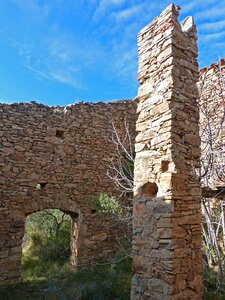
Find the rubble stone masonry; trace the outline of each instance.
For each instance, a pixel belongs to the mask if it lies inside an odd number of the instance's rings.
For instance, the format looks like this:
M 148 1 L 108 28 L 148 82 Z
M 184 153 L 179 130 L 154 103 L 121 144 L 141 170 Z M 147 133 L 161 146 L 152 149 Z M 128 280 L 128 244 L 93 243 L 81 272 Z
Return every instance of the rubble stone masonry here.
M 202 174 L 204 174 L 201 185 L 213 188 L 220 187 L 225 187 L 225 180 L 224 176 L 225 164 L 225 125 L 224 127 L 225 119 L 225 59 L 221 59 L 218 63 L 213 63 L 207 68 L 202 68 L 200 71 L 200 76 L 198 84 L 199 92 L 200 123 L 201 148 L 202 150 L 201 154 L 202 166 Z M 210 167 L 212 162 L 214 167 Z
M 105 192 L 110 195 L 116 195 L 117 191 L 114 184 L 106 175 L 109 166 L 109 162 L 117 153 L 115 145 L 109 141 L 112 133 L 112 122 L 117 129 L 119 134 L 123 135 L 125 119 L 131 133 L 134 133 L 136 118 L 136 105 L 134 101 L 116 101 L 118 102 L 89 104 L 80 103 L 65 107 L 50 107 L 33 103 L 25 103 L 9 105 L 0 104 L 0 241 L 0 284 L 14 283 L 19 280 L 20 274 L 22 239 L 24 234 L 26 215 L 48 208 L 57 208 L 71 215 L 73 222 L 71 237 L 72 262 L 74 265 L 87 264 L 96 260 L 102 256 L 109 256 L 116 248 L 117 244 L 115 240 L 120 232 L 120 227 L 110 226 L 110 220 L 99 219 L 90 206 L 90 199 L 101 192 Z
M 132 282 L 131 299 L 171 300 L 192 299 L 198 300 L 202 298 L 201 259 L 202 254 L 201 245 L 201 210 L 200 206 L 201 194 L 200 184 L 195 170 L 199 167 L 200 148 L 199 127 L 199 113 L 197 103 L 198 94 L 197 85 L 198 75 L 196 31 L 193 19 L 189 17 L 179 24 L 177 20 L 180 8 L 171 4 L 158 18 L 141 30 L 138 36 L 139 63 L 138 78 L 140 85 L 138 96 L 138 118 L 136 126 L 137 134 L 135 147 L 136 151 L 134 178 L 133 258 L 134 274 Z

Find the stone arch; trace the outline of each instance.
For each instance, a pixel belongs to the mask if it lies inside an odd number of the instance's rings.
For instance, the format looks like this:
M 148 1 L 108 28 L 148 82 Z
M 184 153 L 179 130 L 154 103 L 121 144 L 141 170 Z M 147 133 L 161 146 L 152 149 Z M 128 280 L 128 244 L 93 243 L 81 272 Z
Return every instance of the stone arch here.
M 140 189 L 140 193 L 139 193 L 141 197 L 146 198 L 152 198 L 157 196 L 158 190 L 158 186 L 155 182 L 151 182 L 149 181 L 145 183 Z
M 81 212 L 74 204 L 69 201 L 63 201 L 58 205 L 53 204 L 55 203 L 48 203 L 49 205 L 42 206 L 40 209 L 33 211 L 32 212 L 29 208 L 25 213 L 25 218 L 31 214 L 48 209 L 57 209 L 67 214 L 71 217 L 71 221 L 70 240 L 70 247 L 71 251 L 70 258 L 71 265 L 75 268 L 76 268 L 78 260 L 79 240 L 80 234 L 80 230 L 82 223 L 82 216 Z M 24 225 L 24 234 L 25 232 L 25 223 Z M 22 254 L 22 248 L 21 250 L 21 256 Z
M 23 210 L 19 210 L 12 212 L 9 216 L 11 221 L 10 222 L 8 230 L 9 235 L 8 237 L 8 241 L 6 241 L 7 249 L 5 254 L 7 255 L 7 259 L 10 263 L 10 272 L 3 277 L 3 280 L 7 280 L 7 282 L 12 283 L 17 282 L 21 275 L 22 242 L 22 240 L 25 233 L 25 225 L 26 217 L 31 214 L 46 209 L 58 209 L 70 215 L 72 220 L 71 233 L 71 263 L 74 268 L 79 261 L 79 255 L 83 253 L 83 248 L 80 244 L 80 240 L 82 240 L 82 215 L 81 211 L 73 201 L 62 200 L 57 202 L 51 201 L 53 199 L 45 199 L 45 201 L 40 201 L 30 200 L 36 202 L 36 206 L 25 206 Z
M 64 199 L 61 201 L 56 202 L 50 201 L 46 201 L 38 205 L 37 205 L 36 209 L 32 209 L 31 206 L 26 207 L 25 211 L 24 212 L 25 216 L 45 209 L 58 209 L 67 213 L 70 215 L 76 215 L 74 214 L 80 215 L 78 214 L 82 215 L 81 214 L 80 210 L 74 201 L 73 203 L 71 200 Z
M 47 209 L 57 209 L 67 214 L 71 217 L 72 224 L 71 225 L 71 230 L 70 235 L 71 233 L 70 241 L 71 253 L 70 257 L 71 265 L 75 268 L 76 268 L 78 260 L 79 239 L 81 226 L 82 226 L 82 214 L 80 210 L 75 203 L 71 201 L 63 200 L 59 202 L 46 202 L 34 211 L 30 209 L 30 207 L 27 208 L 25 212 L 25 219 L 28 215 Z

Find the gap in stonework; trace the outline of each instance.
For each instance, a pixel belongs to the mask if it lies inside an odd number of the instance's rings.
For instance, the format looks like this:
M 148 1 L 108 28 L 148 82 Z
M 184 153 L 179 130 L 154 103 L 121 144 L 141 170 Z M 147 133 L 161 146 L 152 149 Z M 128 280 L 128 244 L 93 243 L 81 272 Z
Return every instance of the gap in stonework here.
M 22 243 L 22 281 L 49 280 L 52 276 L 56 276 L 62 272 L 62 270 L 70 269 L 71 244 L 71 233 L 72 219 L 69 214 L 57 209 L 47 209 L 28 215 L 26 219 L 25 234 Z

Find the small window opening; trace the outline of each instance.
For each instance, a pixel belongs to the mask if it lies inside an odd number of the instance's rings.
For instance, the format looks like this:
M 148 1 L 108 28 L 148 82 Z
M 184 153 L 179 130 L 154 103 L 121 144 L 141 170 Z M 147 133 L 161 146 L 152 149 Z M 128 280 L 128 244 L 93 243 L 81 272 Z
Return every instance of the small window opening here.
M 16 219 L 17 220 L 13 220 L 12 225 L 12 227 L 16 228 L 20 228 L 24 226 L 24 220 L 20 220 Z
M 141 196 L 146 198 L 151 197 L 155 197 L 157 196 L 158 188 L 157 184 L 153 182 L 148 182 L 144 184 L 141 188 Z
M 95 214 L 96 213 L 96 209 L 91 209 L 91 214 Z
M 169 161 L 163 161 L 165 160 L 161 161 L 161 172 L 164 172 L 168 171 L 169 167 Z
M 57 129 L 56 132 L 56 137 L 58 137 L 58 138 L 63 140 L 64 138 L 64 131 L 62 130 Z
M 37 191 L 38 190 L 41 190 L 45 188 L 47 184 L 46 182 L 41 182 L 43 183 L 38 183 L 36 186 Z

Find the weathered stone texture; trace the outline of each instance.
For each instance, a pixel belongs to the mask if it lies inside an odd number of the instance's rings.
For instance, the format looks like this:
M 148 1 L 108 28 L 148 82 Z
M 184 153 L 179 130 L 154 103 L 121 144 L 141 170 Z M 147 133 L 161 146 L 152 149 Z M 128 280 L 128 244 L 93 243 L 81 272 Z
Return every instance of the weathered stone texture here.
M 225 127 L 224 125 L 225 117 L 224 113 L 225 109 L 225 59 L 221 59 L 218 63 L 211 64 L 208 68 L 204 68 L 200 70 L 200 76 L 198 84 L 199 91 L 200 123 L 201 147 L 202 151 L 201 155 L 202 165 L 202 175 L 204 175 L 202 181 L 203 186 L 206 186 L 212 188 L 225 186 L 225 179 L 224 175 L 225 165 Z
M 200 149 L 199 126 L 199 113 L 197 105 L 198 92 L 196 84 L 198 77 L 196 30 L 192 18 L 188 18 L 180 25 L 177 20 L 180 8 L 170 5 L 162 14 L 140 32 L 138 36 L 139 64 L 138 78 L 141 85 L 138 94 L 138 118 L 136 128 L 138 133 L 136 139 L 136 152 L 134 176 L 134 198 L 133 248 L 134 270 L 135 274 L 132 282 L 131 299 L 194 299 L 198 300 L 202 298 L 201 262 L 201 212 L 200 205 L 201 193 L 199 181 L 195 171 L 199 166 Z
M 85 264 L 95 261 L 100 257 L 110 255 L 116 248 L 115 238 L 119 235 L 120 228 L 109 226 L 111 221 L 99 219 L 91 209 L 89 199 L 101 192 L 117 195 L 117 191 L 114 184 L 106 175 L 110 159 L 117 154 L 115 146 L 108 140 L 112 130 L 113 121 L 120 134 L 124 131 L 124 119 L 129 126 L 133 140 L 136 117 L 136 105 L 134 101 L 116 101 L 118 102 L 89 104 L 80 103 L 65 107 L 47 107 L 43 105 L 32 103 L 7 105 L 1 103 L 0 108 L 1 119 L 0 124 L 0 256 L 0 284 L 17 282 L 20 276 L 21 252 L 21 245 L 24 232 L 24 226 L 26 215 L 48 208 L 57 208 L 70 214 L 73 219 L 71 238 L 72 250 L 72 264 Z

